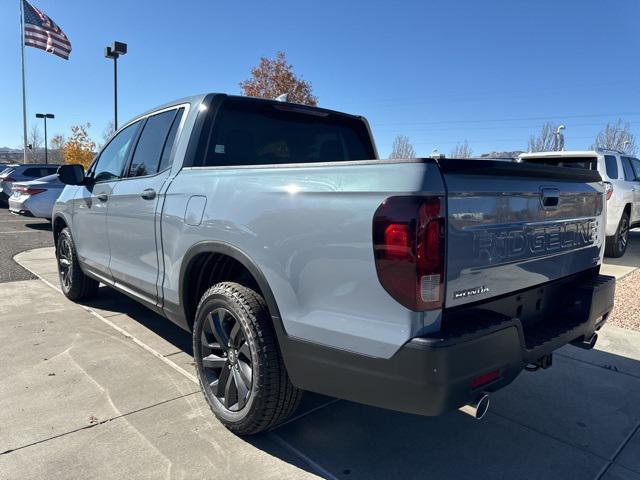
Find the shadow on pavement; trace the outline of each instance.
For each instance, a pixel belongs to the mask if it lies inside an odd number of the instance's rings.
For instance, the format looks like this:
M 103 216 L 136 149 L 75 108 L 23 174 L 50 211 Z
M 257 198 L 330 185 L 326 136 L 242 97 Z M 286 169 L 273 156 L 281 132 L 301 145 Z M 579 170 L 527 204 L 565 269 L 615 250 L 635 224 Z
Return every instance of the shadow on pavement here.
M 635 229 L 629 232 L 629 241 L 627 249 L 625 253 L 622 257 L 618 258 L 605 257 L 604 262 L 608 264 L 635 268 L 640 267 L 640 229 Z
M 50 232 L 52 231 L 52 227 L 50 222 L 45 221 L 44 220 L 40 223 L 27 223 L 26 222 L 25 227 L 35 230 L 42 231 L 46 231 Z
M 289 422 L 274 431 L 246 439 L 253 446 L 309 472 L 328 479 L 497 478 L 596 478 L 604 472 L 603 479 L 623 478 L 640 480 L 640 351 L 637 344 L 630 341 L 624 345 L 631 354 L 627 357 L 599 350 L 587 351 L 565 346 L 555 357 L 553 368 L 533 373 L 523 372 L 512 385 L 493 395 L 489 415 L 480 423 L 458 412 L 434 418 L 409 415 L 343 401 L 328 402 L 329 398 L 314 394 L 307 394 L 300 409 Z M 96 300 L 85 303 L 105 316 L 125 314 L 191 356 L 191 335 L 120 293 L 103 286 Z M 627 332 L 617 329 L 623 343 Z

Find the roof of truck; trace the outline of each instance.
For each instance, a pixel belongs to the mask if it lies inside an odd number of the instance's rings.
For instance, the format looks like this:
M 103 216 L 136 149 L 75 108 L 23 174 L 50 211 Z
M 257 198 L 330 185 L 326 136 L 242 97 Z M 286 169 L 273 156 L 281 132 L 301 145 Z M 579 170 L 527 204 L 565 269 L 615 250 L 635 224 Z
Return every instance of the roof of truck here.
M 522 159 L 531 158 L 547 158 L 570 157 L 592 157 L 604 154 L 622 154 L 624 153 L 616 150 L 604 149 L 599 148 L 595 150 L 557 151 L 543 152 L 534 152 L 522 153 L 517 157 Z

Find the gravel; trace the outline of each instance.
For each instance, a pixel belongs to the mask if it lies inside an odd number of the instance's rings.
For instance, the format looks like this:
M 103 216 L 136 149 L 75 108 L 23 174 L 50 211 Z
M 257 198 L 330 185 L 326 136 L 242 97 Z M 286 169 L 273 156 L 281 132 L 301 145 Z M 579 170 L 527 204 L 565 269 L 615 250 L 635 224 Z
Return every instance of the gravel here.
M 607 323 L 615 325 L 623 328 L 640 331 L 640 291 L 639 287 L 640 281 L 640 270 L 636 270 L 616 282 L 615 304 L 613 312 Z

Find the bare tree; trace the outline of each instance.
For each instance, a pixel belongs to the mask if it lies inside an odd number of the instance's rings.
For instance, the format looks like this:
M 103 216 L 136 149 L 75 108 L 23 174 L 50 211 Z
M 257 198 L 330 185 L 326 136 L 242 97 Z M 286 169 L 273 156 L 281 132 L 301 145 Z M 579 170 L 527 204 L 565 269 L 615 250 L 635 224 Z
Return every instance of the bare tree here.
M 54 134 L 49 143 L 49 150 L 48 155 L 50 163 L 59 164 L 63 163 L 63 159 L 62 150 L 66 142 L 65 136 L 61 134 Z
M 416 158 L 416 153 L 408 137 L 404 135 L 400 134 L 395 137 L 392 147 L 392 150 L 389 156 L 390 159 Z
M 556 134 L 559 124 L 548 122 L 543 125 L 540 133 L 538 136 L 532 135 L 529 140 L 528 145 L 528 152 L 545 152 L 557 150 Z
M 631 132 L 629 123 L 623 123 L 620 118 L 615 124 L 611 124 L 607 123 L 606 127 L 598 133 L 592 148 L 599 148 L 617 150 L 629 155 L 635 155 L 637 152 L 637 147 L 635 137 Z
M 37 163 L 44 159 L 44 154 L 41 150 L 43 146 L 43 138 L 40 132 L 40 130 L 37 124 L 33 124 L 31 129 L 28 135 L 28 140 L 27 142 L 30 147 L 27 153 L 27 161 L 30 163 Z
M 464 142 L 456 144 L 455 148 L 451 152 L 450 157 L 453 158 L 464 159 L 473 157 L 473 151 L 470 147 L 467 140 L 464 140 Z
M 296 75 L 293 71 L 293 66 L 286 61 L 285 53 L 281 51 L 276 54 L 276 59 L 271 59 L 262 57 L 259 64 L 252 69 L 250 78 L 244 81 L 239 84 L 244 95 L 272 99 L 284 94 L 288 94 L 288 101 L 296 103 L 314 106 L 317 105 L 317 98 L 313 93 L 311 83 Z
M 115 125 L 113 120 L 110 120 L 109 122 L 103 131 L 102 136 L 103 144 L 101 145 L 105 145 L 109 140 L 115 131 Z

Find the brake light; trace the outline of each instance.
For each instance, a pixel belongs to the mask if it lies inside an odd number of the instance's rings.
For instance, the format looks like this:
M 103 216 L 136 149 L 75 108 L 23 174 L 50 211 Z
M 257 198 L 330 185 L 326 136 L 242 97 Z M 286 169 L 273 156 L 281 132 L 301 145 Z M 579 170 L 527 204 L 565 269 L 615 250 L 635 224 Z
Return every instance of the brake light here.
M 613 193 L 613 185 L 609 182 L 604 182 L 605 188 L 606 200 L 608 201 L 611 197 Z
M 381 284 L 389 294 L 407 308 L 416 311 L 420 311 L 441 308 L 444 290 L 444 260 L 445 230 L 443 197 L 437 196 L 427 197 L 407 196 L 405 197 L 391 197 L 385 200 L 375 212 L 373 220 L 373 241 L 376 270 Z
M 32 195 L 34 195 L 47 191 L 47 189 L 42 188 L 38 188 L 19 186 L 17 186 L 12 189 L 23 194 L 34 196 Z

